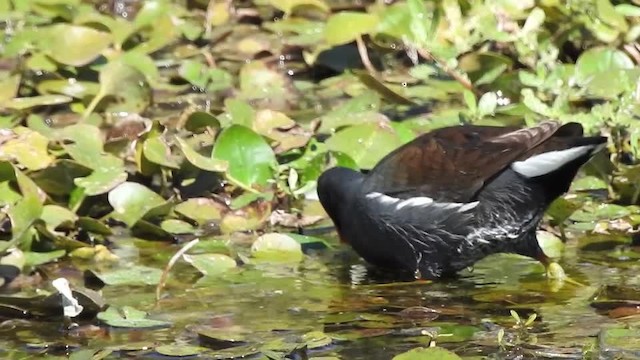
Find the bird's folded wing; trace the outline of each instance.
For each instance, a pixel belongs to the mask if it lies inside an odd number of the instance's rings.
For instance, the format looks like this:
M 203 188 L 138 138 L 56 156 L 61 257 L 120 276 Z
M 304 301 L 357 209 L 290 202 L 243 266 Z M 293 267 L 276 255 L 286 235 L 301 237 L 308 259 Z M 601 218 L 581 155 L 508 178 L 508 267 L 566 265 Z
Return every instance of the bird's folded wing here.
M 367 193 L 377 192 L 402 199 L 408 199 L 414 197 L 428 197 L 440 202 L 464 203 L 470 202 L 487 181 L 502 171 L 515 161 L 551 137 L 557 132 L 563 136 L 573 136 L 581 134 L 582 127 L 568 124 L 561 128 L 559 123 L 551 121 L 541 123 L 534 127 L 521 129 L 512 127 L 468 126 L 444 128 L 422 135 L 392 152 L 379 162 L 370 172 L 362 189 Z

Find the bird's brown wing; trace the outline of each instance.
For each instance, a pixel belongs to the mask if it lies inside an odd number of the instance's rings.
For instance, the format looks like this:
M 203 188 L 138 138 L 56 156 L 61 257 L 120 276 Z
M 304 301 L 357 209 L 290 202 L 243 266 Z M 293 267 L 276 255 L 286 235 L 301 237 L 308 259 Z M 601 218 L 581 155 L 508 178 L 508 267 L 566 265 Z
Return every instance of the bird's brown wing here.
M 561 137 L 581 135 L 582 127 L 577 124 L 567 124 L 561 127 L 559 123 L 552 121 L 547 121 L 530 128 L 479 126 L 472 125 L 444 128 L 422 135 L 392 152 L 380 161 L 369 173 L 363 187 L 363 191 L 384 193 L 399 198 L 422 196 L 429 197 L 437 201 L 464 202 L 472 201 L 475 195 L 487 181 L 502 171 L 514 161 L 527 157 L 531 153 L 536 152 L 536 147 L 549 139 L 556 133 Z

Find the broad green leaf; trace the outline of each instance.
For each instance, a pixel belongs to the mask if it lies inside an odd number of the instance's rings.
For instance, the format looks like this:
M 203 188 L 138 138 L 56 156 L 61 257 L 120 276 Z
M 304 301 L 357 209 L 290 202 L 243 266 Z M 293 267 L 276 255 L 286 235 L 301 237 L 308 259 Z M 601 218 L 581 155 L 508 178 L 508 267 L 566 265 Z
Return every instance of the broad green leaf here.
M 125 306 L 118 310 L 115 306 L 111 306 L 105 311 L 97 314 L 97 319 L 113 327 L 134 328 L 167 327 L 171 325 L 171 322 L 148 319 L 146 312 L 141 311 L 129 306 Z
M 21 79 L 20 74 L 9 75 L 9 72 L 0 72 L 0 104 L 6 101 L 13 99 L 17 94 Z
M 64 207 L 56 205 L 49 204 L 44 206 L 41 218 L 46 224 L 50 229 L 55 229 L 62 224 L 73 225 L 78 218 L 76 214 L 72 212 L 68 209 Z
M 107 285 L 126 285 L 130 286 L 135 285 L 157 285 L 159 282 L 162 274 L 162 270 L 140 265 L 132 265 L 134 266 L 120 267 L 109 271 L 99 272 L 100 273 L 95 272 L 93 273 L 96 277 Z
M 227 120 L 223 125 L 230 125 L 234 124 L 241 125 L 248 127 L 252 127 L 256 114 L 255 110 L 247 103 L 241 100 L 235 99 L 226 99 L 224 103 L 226 112 L 222 118 Z
M 236 261 L 232 258 L 223 254 L 204 254 L 188 255 L 183 255 L 184 260 L 192 265 L 205 276 L 216 276 L 236 267 L 237 265 Z
M 30 170 L 38 170 L 43 169 L 51 165 L 54 159 L 48 152 L 48 148 L 49 140 L 39 133 L 23 127 L 17 127 L 12 129 L 17 137 L 11 139 L 3 143 L 0 149 L 0 158 L 6 160 L 14 160 L 20 165 Z
M 110 99 L 110 106 L 109 110 L 115 112 L 141 112 L 149 105 L 151 98 L 151 91 L 146 79 L 145 75 L 122 59 L 115 59 L 106 64 L 100 71 L 99 78 L 100 88 L 98 93 L 87 107 L 84 113 L 85 118 L 92 113 L 101 101 L 107 97 Z
M 313 7 L 321 10 L 327 12 L 331 11 L 329 7 L 323 0 L 266 0 L 267 3 L 276 8 L 282 11 L 286 14 L 291 14 L 296 8 L 301 7 Z
M 539 230 L 536 234 L 537 241 L 544 254 L 548 257 L 552 259 L 558 259 L 562 256 L 562 252 L 564 248 L 564 244 L 560 238 L 550 232 Z
M 50 56 L 55 60 L 65 65 L 78 66 L 86 65 L 96 59 L 112 42 L 112 38 L 110 34 L 87 27 L 62 23 L 58 23 L 42 30 L 43 37 L 40 43 L 40 47 Z
M 257 259 L 269 261 L 288 261 L 296 262 L 302 260 L 303 256 L 301 244 L 286 234 L 274 233 L 269 233 L 261 236 L 254 242 L 251 248 L 252 256 Z
M 610 77 L 610 71 L 619 70 L 630 69 L 634 67 L 633 61 L 623 52 L 616 49 L 604 47 L 596 47 L 587 50 L 581 54 L 576 63 L 576 77 L 579 83 L 584 84 L 599 74 L 605 74 Z
M 609 25 L 623 32 L 627 31 L 628 27 L 626 20 L 623 15 L 616 11 L 616 8 L 611 4 L 610 0 L 596 0 L 596 7 L 597 11 L 596 13 L 599 18 Z
M 16 110 L 23 110 L 39 106 L 58 105 L 68 103 L 73 100 L 71 97 L 63 95 L 39 95 L 41 96 L 21 97 L 15 98 L 7 100 L 0 102 L 0 108 L 3 107 Z
M 229 180 L 237 185 L 249 190 L 255 185 L 262 187 L 266 186 L 269 180 L 273 178 L 274 170 L 277 163 L 274 152 L 262 137 L 249 128 L 239 125 L 233 125 L 222 131 L 215 144 L 211 155 L 215 159 L 227 161 L 229 165 L 226 174 Z
M 132 182 L 124 182 L 109 192 L 108 198 L 109 202 L 114 209 L 114 216 L 125 223 L 131 228 L 137 221 L 141 219 L 151 210 L 166 203 L 162 197 L 141 184 Z
M 206 157 L 197 152 L 188 145 L 187 141 L 176 136 L 176 140 L 184 154 L 186 159 L 193 165 L 199 168 L 207 171 L 218 172 L 222 172 L 227 170 L 229 166 L 228 162 L 223 160 L 217 159 L 213 157 Z
M 12 237 L 10 241 L 6 241 L 0 242 L 0 251 L 3 251 L 10 247 L 15 245 L 24 247 L 30 244 L 31 238 L 31 234 L 29 231 L 36 220 L 40 219 L 43 209 L 43 201 L 40 195 L 40 190 L 30 178 L 25 175 L 18 169 L 6 162 L 0 162 L 0 174 L 10 177 L 2 180 L 10 180 L 14 178 L 18 185 L 22 198 L 7 210 L 8 215 L 11 220 L 11 227 Z
M 66 255 L 66 250 L 54 250 L 56 251 L 44 252 L 33 252 L 29 251 L 25 252 L 25 265 L 30 266 L 36 266 L 52 262 Z
M 383 124 L 363 124 L 349 127 L 336 133 L 326 141 L 326 145 L 330 150 L 345 153 L 355 160 L 359 168 L 371 169 L 383 157 L 401 145 L 403 144 L 400 139 L 391 127 Z
M 153 163 L 169 168 L 175 169 L 179 169 L 180 165 L 174 155 L 172 154 L 171 149 L 162 136 L 149 136 L 143 143 L 143 153 L 146 159 Z
M 97 94 L 99 90 L 99 86 L 97 83 L 85 81 L 79 81 L 75 79 L 64 79 L 60 80 L 47 80 L 40 82 L 37 86 L 38 91 L 43 94 L 60 94 L 79 99 L 82 99 L 87 96 L 93 96 Z
M 351 42 L 363 35 L 372 32 L 376 27 L 379 21 L 378 15 L 373 14 L 357 12 L 342 11 L 333 15 L 328 19 L 324 30 L 325 40 L 328 45 L 339 45 Z
M 220 219 L 224 210 L 226 210 L 226 206 L 208 198 L 191 198 L 175 206 L 174 211 L 196 222 L 201 225 L 208 221 Z
M 89 176 L 81 178 L 75 178 L 74 183 L 79 187 L 83 188 L 84 194 L 90 196 L 102 194 L 109 191 L 126 180 L 128 176 L 124 168 L 124 165 L 122 160 L 111 155 L 106 155 L 96 159 L 98 167 Z
M 419 347 L 393 357 L 393 360 L 423 360 L 427 359 L 432 360 L 462 360 L 462 358 L 450 351 L 443 348 L 437 347 L 433 347 L 425 348 Z

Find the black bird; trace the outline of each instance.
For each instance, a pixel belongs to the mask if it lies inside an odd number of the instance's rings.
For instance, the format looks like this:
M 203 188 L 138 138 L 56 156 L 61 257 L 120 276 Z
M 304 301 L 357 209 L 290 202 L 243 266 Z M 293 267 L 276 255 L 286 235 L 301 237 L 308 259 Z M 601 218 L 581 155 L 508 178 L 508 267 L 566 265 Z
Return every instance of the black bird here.
M 546 209 L 552 201 L 567 191 L 579 168 L 606 144 L 606 136 L 584 137 L 582 125 L 575 123 L 561 124 L 547 120 L 531 128 L 502 127 L 466 125 L 442 128 L 420 136 L 387 155 L 367 175 L 341 166 L 324 171 L 318 181 L 318 196 L 324 208 L 333 221 L 342 241 L 349 243 L 357 253 L 369 262 L 380 267 L 411 272 L 416 278 L 433 279 L 452 275 L 490 254 L 508 252 L 535 258 L 547 265 L 548 261 L 536 240 L 536 231 Z

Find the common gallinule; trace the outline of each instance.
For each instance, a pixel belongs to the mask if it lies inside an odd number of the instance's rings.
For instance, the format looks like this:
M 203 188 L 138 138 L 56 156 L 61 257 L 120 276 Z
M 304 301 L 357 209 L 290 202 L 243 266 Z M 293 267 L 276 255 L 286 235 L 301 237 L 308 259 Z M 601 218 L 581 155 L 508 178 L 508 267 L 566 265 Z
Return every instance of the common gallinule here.
M 577 123 L 561 124 L 548 120 L 530 128 L 504 127 L 466 125 L 442 128 L 420 136 L 387 155 L 367 175 L 341 166 L 332 168 L 321 174 L 318 183 L 318 196 L 324 208 L 333 221 L 341 239 L 350 244 L 357 253 L 370 263 L 381 267 L 412 272 L 417 278 L 432 279 L 454 274 L 488 255 L 501 252 L 515 253 L 537 259 L 547 265 L 547 259 L 536 240 L 536 230 L 545 210 L 552 201 L 567 191 L 579 168 L 605 145 L 606 137 L 583 137 L 583 127 Z

